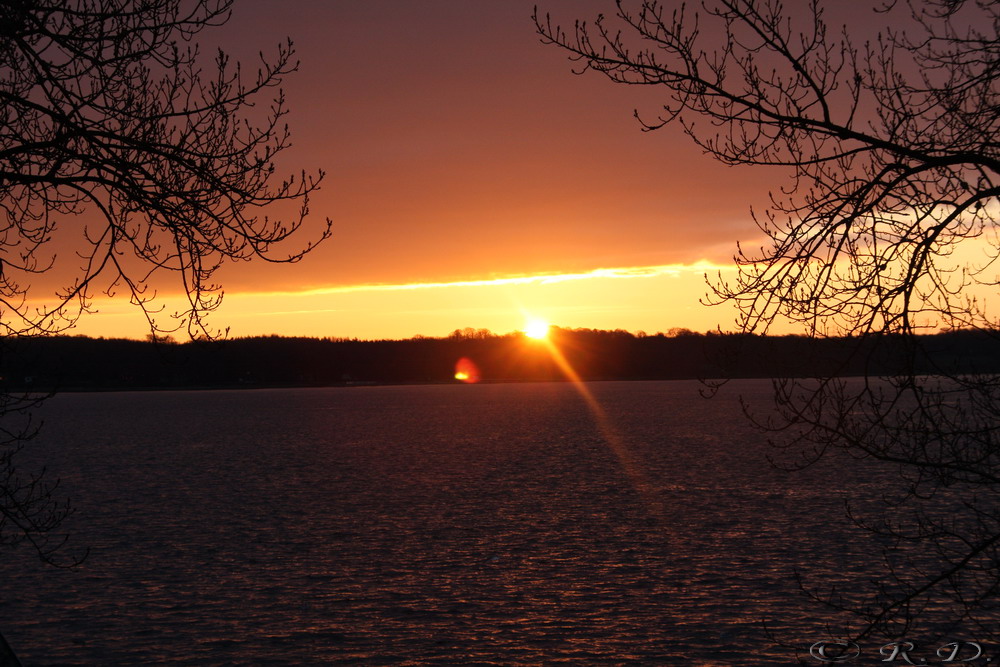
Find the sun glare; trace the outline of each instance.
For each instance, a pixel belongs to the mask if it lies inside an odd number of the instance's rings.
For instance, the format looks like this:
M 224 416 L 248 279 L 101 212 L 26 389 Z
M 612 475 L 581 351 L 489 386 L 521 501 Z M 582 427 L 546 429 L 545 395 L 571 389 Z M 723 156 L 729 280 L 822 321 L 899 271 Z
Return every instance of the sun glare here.
M 525 327 L 524 330 L 525 335 L 531 338 L 538 339 L 546 339 L 549 333 L 550 326 L 547 322 L 535 319 L 528 322 Z

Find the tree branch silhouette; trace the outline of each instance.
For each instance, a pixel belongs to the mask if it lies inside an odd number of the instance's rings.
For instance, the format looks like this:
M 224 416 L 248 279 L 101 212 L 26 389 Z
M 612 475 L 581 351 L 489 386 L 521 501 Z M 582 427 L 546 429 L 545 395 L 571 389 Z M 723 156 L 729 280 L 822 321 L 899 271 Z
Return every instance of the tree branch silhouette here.
M 154 336 L 184 327 L 191 336 L 218 336 L 204 318 L 221 304 L 222 288 L 212 278 L 223 262 L 255 259 L 276 262 L 296 262 L 331 233 L 329 219 L 315 231 L 313 240 L 289 252 L 284 242 L 303 233 L 310 196 L 322 181 L 323 173 L 276 177 L 276 160 L 290 145 L 286 101 L 278 85 L 297 68 L 291 41 L 279 45 L 272 57 L 261 55 L 255 71 L 249 73 L 220 50 L 211 58 L 202 55 L 196 40 L 204 30 L 228 22 L 234 0 L 10 0 L 0 4 L 0 336 L 15 337 L 55 333 L 72 327 L 90 308 L 94 294 L 123 292 L 145 313 Z M 44 559 L 53 561 L 55 545 L 43 537 L 57 528 L 69 509 L 53 501 L 53 485 L 18 472 L 12 458 L 34 430 L 30 425 L 0 432 L 0 545 L 28 539 Z M 47 305 L 35 305 L 31 281 L 55 267 L 54 239 L 74 229 L 86 239 L 75 269 Z M 160 275 L 175 276 L 187 298 L 186 307 L 164 320 L 159 315 L 152 284 Z M 35 404 L 36 396 L 1 394 L 0 411 L 7 419 Z M 289 220 L 273 219 L 263 212 L 269 204 L 295 203 L 299 211 Z
M 874 5 L 872 17 L 886 26 L 868 42 L 855 43 L 848 28 L 830 26 L 820 0 L 792 9 L 775 0 L 705 0 L 697 10 L 670 2 L 617 0 L 614 14 L 565 28 L 535 8 L 534 21 L 542 41 L 562 48 L 579 66 L 577 73 L 596 72 L 619 84 L 653 86 L 663 93 L 662 109 L 653 117 L 635 113 L 647 132 L 675 123 L 704 151 L 725 164 L 778 167 L 788 172 L 788 185 L 773 193 L 769 209 L 752 215 L 764 240 L 757 252 L 736 248 L 737 278 L 712 280 L 709 302 L 736 304 L 740 331 L 765 334 L 775 323 L 794 324 L 813 337 L 850 336 L 864 341 L 871 368 L 886 368 L 879 351 L 894 349 L 892 371 L 869 372 L 863 379 L 776 380 L 774 413 L 755 419 L 808 465 L 836 451 L 897 467 L 903 481 L 883 520 L 858 522 L 892 543 L 915 546 L 890 550 L 888 573 L 867 604 L 824 598 L 833 606 L 849 610 L 866 623 L 860 635 L 881 632 L 896 637 L 930 601 L 951 607 L 954 619 L 997 633 L 986 621 L 998 612 L 994 597 L 1000 584 L 1000 513 L 994 501 L 1000 489 L 1000 381 L 962 362 L 934 365 L 918 334 L 930 330 L 976 329 L 995 336 L 998 321 L 973 290 L 995 291 L 997 285 L 1000 105 L 997 82 L 1000 71 L 1000 8 L 994 3 L 965 0 L 896 0 Z

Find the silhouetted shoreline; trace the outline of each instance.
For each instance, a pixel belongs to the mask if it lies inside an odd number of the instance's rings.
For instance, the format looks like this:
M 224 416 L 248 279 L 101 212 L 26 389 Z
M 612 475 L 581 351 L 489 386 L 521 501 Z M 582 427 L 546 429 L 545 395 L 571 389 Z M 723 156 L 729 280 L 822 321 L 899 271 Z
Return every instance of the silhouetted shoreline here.
M 908 339 L 893 337 L 811 339 L 803 336 L 759 336 L 717 333 L 701 334 L 683 330 L 653 335 L 583 329 L 553 329 L 548 341 L 537 341 L 520 334 L 495 335 L 483 330 L 458 330 L 448 337 L 373 341 L 270 336 L 179 343 L 62 336 L 5 341 L 0 358 L 0 374 L 7 389 L 78 391 L 299 387 L 454 383 L 457 360 L 470 360 L 480 382 L 562 381 L 568 378 L 559 356 L 583 380 L 666 380 L 683 379 L 842 376 L 895 373 L 913 367 L 918 373 L 1000 373 L 1000 337 L 994 332 L 957 331 Z

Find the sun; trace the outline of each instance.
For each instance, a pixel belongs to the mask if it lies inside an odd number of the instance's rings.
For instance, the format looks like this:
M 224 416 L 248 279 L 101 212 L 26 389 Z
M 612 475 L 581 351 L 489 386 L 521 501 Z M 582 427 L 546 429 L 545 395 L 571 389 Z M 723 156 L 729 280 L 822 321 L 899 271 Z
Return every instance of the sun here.
M 538 339 L 544 339 L 548 337 L 550 329 L 549 323 L 538 319 L 532 319 L 527 322 L 524 329 L 525 335 L 531 338 Z

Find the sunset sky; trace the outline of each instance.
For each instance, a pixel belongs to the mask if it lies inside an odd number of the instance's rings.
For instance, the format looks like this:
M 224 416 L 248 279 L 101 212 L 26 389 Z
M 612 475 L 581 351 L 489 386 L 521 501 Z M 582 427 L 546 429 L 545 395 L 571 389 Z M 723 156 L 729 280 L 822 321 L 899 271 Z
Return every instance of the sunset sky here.
M 767 191 L 782 183 L 781 172 L 724 167 L 698 151 L 675 126 L 644 134 L 631 113 L 656 113 L 659 90 L 617 86 L 594 74 L 575 76 L 564 51 L 541 44 L 530 19 L 533 1 L 406 0 L 240 0 L 228 25 L 202 33 L 205 46 L 221 46 L 248 64 L 290 36 L 302 65 L 285 83 L 294 145 L 278 165 L 287 171 L 325 169 L 327 176 L 311 207 L 316 227 L 303 231 L 303 244 L 316 235 L 325 216 L 333 220 L 335 235 L 298 265 L 229 265 L 219 275 L 227 297 L 211 322 L 237 336 L 268 334 L 375 338 L 445 335 L 458 327 L 488 328 L 500 334 L 523 328 L 527 313 L 560 326 L 655 332 L 681 326 L 697 330 L 733 328 L 733 311 L 699 305 L 706 290 L 702 274 L 729 265 L 737 239 L 752 243 L 757 237 L 748 212 L 766 205 Z M 101 313 L 84 318 L 75 334 L 143 337 L 146 321 L 125 301 L 97 302 Z M 542 0 L 540 7 L 564 24 L 614 10 L 611 0 Z

